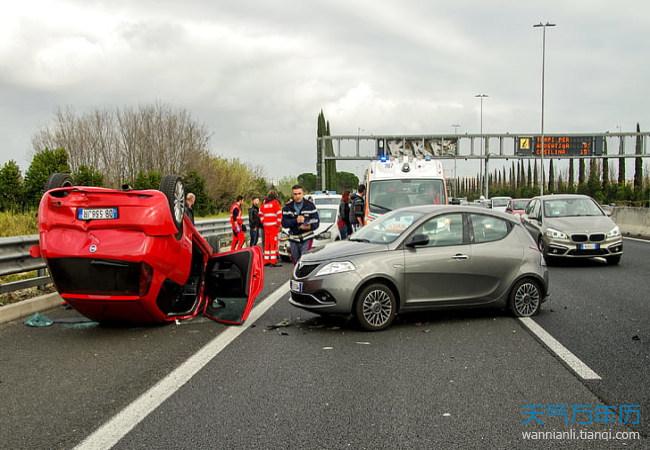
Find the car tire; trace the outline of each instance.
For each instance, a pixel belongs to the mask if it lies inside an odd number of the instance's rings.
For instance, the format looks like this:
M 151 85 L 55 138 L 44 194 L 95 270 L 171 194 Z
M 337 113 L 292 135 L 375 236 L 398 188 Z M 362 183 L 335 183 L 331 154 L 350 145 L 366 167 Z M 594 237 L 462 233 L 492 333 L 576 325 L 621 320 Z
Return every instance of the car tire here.
M 378 331 L 387 328 L 393 321 L 396 315 L 397 309 L 397 303 L 395 295 L 389 287 L 381 283 L 372 283 L 361 290 L 358 295 L 355 303 L 354 312 L 355 317 L 362 329 L 369 331 Z
M 70 174 L 64 173 L 53 173 L 49 178 L 44 187 L 45 192 L 46 192 L 52 189 L 63 187 L 69 187 L 73 186 L 73 181 Z
M 284 255 L 280 255 L 280 259 L 284 262 L 290 262 L 291 260 L 292 259 L 288 256 Z
M 515 317 L 529 317 L 538 313 L 540 309 L 543 297 L 542 291 L 538 282 L 530 278 L 525 278 L 516 282 L 510 292 L 508 304 L 510 310 Z
M 606 257 L 607 264 L 610 265 L 617 265 L 620 263 L 622 255 L 613 255 L 615 256 L 610 256 Z
M 183 218 L 185 211 L 185 192 L 183 183 L 181 177 L 177 175 L 167 175 L 162 178 L 159 190 L 166 196 L 174 224 L 177 230 L 176 238 L 180 239 L 183 232 Z

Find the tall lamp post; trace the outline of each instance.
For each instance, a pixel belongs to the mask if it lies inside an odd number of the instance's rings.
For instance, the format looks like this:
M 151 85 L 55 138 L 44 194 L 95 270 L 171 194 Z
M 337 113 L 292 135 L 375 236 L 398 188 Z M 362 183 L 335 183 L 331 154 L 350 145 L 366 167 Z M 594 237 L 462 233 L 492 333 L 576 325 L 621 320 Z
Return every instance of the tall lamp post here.
M 547 21 L 546 24 L 541 23 L 533 25 L 534 29 L 541 27 L 543 31 L 542 36 L 542 67 L 541 90 L 541 155 L 540 153 L 541 161 L 541 176 L 540 195 L 544 195 L 545 172 L 544 165 L 544 106 L 545 84 L 545 36 L 547 27 L 555 27 L 556 25 Z
M 474 96 L 480 99 L 480 124 L 481 146 L 481 157 L 484 153 L 484 148 L 483 125 L 483 100 L 489 96 L 486 94 L 478 94 Z M 485 174 L 482 174 L 483 170 L 483 161 L 484 160 L 480 159 L 480 167 L 479 176 L 483 176 L 483 179 L 485 186 L 484 190 L 485 194 L 485 199 L 487 199 L 487 180 Z M 486 161 L 486 170 L 487 168 L 487 159 Z
M 456 137 L 456 152 L 454 156 L 454 197 L 458 196 L 458 190 L 459 185 L 457 177 L 457 165 L 458 149 L 459 151 L 458 145 L 458 141 Z M 454 135 L 457 136 L 458 129 L 460 126 L 460 124 L 453 124 L 450 126 L 454 128 Z

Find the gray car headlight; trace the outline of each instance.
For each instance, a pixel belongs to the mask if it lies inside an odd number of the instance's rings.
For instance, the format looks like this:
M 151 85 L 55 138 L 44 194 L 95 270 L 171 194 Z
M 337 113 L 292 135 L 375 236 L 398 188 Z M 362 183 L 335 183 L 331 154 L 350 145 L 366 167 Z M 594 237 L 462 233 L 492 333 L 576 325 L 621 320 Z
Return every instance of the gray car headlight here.
M 331 262 L 326 265 L 317 272 L 315 276 L 319 276 L 345 272 L 357 270 L 354 264 L 348 261 L 343 261 L 341 262 Z
M 610 238 L 621 236 L 620 230 L 619 226 L 615 226 L 614 228 L 607 233 L 607 237 Z
M 555 239 L 568 240 L 568 235 L 560 231 L 550 228 L 548 228 L 545 232 L 546 236 L 550 238 Z
M 315 238 L 319 240 L 327 240 L 331 239 L 331 233 L 329 232 L 323 232 L 323 233 L 316 235 Z

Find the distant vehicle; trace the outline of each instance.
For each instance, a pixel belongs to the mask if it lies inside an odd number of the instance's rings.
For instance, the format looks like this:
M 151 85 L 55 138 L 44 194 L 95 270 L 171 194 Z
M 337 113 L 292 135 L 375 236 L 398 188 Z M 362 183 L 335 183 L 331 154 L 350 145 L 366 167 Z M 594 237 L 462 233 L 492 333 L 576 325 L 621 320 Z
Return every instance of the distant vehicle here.
M 382 158 L 371 162 L 365 174 L 364 180 L 366 187 L 365 211 L 366 221 L 371 221 L 386 213 L 396 209 L 411 206 L 441 204 L 448 204 L 447 191 L 442 162 L 428 157 L 423 159 L 403 156 L 399 158 Z
M 519 198 L 517 199 L 512 199 L 509 201 L 505 211 L 507 213 L 517 215 L 521 217 L 524 214 L 527 207 L 531 200 L 527 198 Z
M 314 204 L 317 208 L 323 205 L 335 205 L 338 207 L 340 203 L 342 196 L 334 191 L 327 191 L 325 192 L 317 191 L 309 195 L 309 196 Z
M 322 247 L 330 243 L 340 239 L 340 233 L 337 225 L 339 204 L 334 205 L 326 203 L 317 207 L 320 222 L 317 230 L 315 230 L 315 236 L 313 241 L 312 248 Z M 287 229 L 283 229 L 279 237 L 280 240 L 279 251 L 281 258 L 286 261 L 290 260 L 291 255 Z M 339 194 L 339 202 L 341 197 Z
M 513 198 L 505 196 L 504 196 L 500 197 L 493 197 L 490 199 L 491 203 L 491 208 L 496 211 L 505 212 L 509 201 Z
M 507 305 L 514 316 L 530 316 L 536 314 L 548 294 L 548 274 L 544 259 L 529 235 L 518 220 L 510 215 L 472 207 L 452 206 L 417 206 L 393 211 L 368 224 L 345 241 L 336 242 L 303 255 L 295 269 L 290 284 L 292 305 L 319 314 L 353 314 L 364 330 L 380 330 L 389 326 L 398 312 L 493 305 Z
M 600 256 L 605 258 L 608 264 L 614 265 L 619 264 L 623 253 L 623 242 L 620 229 L 602 209 L 594 199 L 585 195 L 564 194 L 558 195 L 539 196 L 532 199 L 526 209 L 522 222 L 537 243 L 539 248 L 547 259 L 556 258 L 591 258 Z
M 240 325 L 247 317 L 257 296 L 262 291 L 264 276 L 262 254 L 259 247 L 248 248 L 235 252 L 217 254 L 197 230 L 185 213 L 185 192 L 180 176 L 163 176 L 159 190 L 133 190 L 127 187 L 121 190 L 75 185 L 67 174 L 52 174 L 39 206 L 38 221 L 40 244 L 30 249 L 30 255 L 45 259 L 57 291 L 71 306 L 87 317 L 100 322 L 173 322 L 202 314 L 215 321 Z

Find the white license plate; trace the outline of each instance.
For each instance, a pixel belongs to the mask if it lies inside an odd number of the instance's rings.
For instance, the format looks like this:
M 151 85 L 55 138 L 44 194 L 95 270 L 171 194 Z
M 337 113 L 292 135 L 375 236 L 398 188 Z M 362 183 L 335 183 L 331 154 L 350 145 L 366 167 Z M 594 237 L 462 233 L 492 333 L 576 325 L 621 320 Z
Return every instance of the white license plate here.
M 291 291 L 298 292 L 296 293 L 301 293 L 303 289 L 303 283 L 298 281 L 292 280 L 290 280 L 290 287 Z
M 599 244 L 579 244 L 579 249 L 584 250 L 594 250 L 599 249 Z
M 90 209 L 86 208 L 78 208 L 77 213 L 77 219 L 82 220 L 109 220 L 118 218 L 118 208 L 94 208 Z

